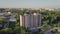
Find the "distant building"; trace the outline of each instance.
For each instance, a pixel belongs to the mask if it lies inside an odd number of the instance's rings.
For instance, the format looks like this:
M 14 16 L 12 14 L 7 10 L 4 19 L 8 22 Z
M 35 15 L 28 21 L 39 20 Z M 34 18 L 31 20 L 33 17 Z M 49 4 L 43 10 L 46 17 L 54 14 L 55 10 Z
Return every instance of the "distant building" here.
M 0 18 L 3 18 L 5 20 L 2 22 L 0 22 L 0 28 L 5 28 L 9 26 L 9 22 L 15 22 L 16 20 L 16 15 L 13 15 L 13 14 L 9 12 L 9 13 L 2 12 L 1 14 L 0 12 Z
M 28 14 L 20 15 L 20 26 L 23 26 L 27 28 L 34 28 L 42 26 L 41 25 L 41 14 L 35 13 L 33 14 Z
M 0 8 L 0 13 L 5 12 L 5 9 L 4 8 Z

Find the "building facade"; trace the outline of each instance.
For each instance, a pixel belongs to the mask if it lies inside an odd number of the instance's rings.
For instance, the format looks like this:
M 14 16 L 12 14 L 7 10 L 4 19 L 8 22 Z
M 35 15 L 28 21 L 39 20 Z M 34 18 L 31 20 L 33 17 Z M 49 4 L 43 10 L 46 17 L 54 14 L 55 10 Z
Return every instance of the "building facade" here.
M 40 27 L 41 25 L 41 14 L 33 13 L 35 14 L 28 14 L 20 15 L 20 26 L 23 26 L 27 28 L 31 28 Z

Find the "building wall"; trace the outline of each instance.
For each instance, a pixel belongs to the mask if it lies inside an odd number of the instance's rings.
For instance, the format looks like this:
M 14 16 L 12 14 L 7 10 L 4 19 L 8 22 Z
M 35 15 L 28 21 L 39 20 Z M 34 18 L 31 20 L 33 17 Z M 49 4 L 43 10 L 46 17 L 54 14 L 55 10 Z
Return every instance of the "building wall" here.
M 28 27 L 28 23 L 29 23 L 28 19 L 28 15 L 24 15 L 25 21 L 25 25 L 23 26 Z
M 20 26 L 22 26 L 22 15 L 20 15 Z

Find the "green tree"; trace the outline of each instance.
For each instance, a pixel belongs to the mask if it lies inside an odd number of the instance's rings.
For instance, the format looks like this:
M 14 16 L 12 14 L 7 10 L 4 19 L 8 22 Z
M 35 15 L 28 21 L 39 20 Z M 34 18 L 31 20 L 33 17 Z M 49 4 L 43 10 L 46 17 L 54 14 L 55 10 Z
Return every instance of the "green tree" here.
M 13 30 L 10 28 L 3 28 L 5 29 L 1 29 L 0 32 L 2 34 L 7 34 L 11 31 Z
M 22 15 L 26 12 L 23 10 L 19 10 L 18 12 L 19 16 L 21 14 Z
M 60 32 L 56 33 L 59 34 L 60 34 Z
M 4 22 L 4 18 L 0 18 L 0 23 Z

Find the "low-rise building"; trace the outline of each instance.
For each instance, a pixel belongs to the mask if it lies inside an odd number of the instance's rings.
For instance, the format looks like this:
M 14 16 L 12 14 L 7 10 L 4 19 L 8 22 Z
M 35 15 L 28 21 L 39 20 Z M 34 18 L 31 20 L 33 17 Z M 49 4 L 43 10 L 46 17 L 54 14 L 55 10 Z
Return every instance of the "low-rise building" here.
M 0 20 L 0 28 L 5 28 L 9 26 L 9 23 L 10 21 L 15 22 L 16 21 L 16 17 L 15 19 L 16 15 L 14 15 L 11 13 L 12 14 L 8 13 L 2 12 L 4 13 L 0 13 L 0 18 L 3 18 L 4 20 L 2 23 Z

